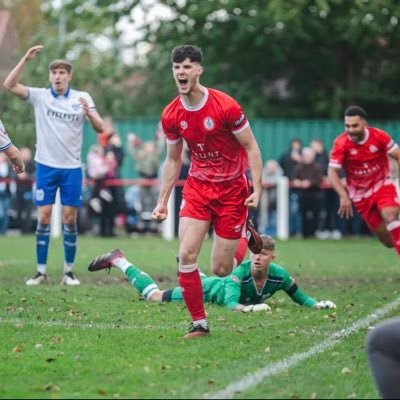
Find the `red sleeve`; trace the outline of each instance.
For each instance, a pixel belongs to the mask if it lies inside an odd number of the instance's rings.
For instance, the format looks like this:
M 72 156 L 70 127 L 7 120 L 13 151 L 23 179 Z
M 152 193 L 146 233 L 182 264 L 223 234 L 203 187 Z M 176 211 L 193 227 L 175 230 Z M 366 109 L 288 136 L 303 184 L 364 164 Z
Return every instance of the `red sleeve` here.
M 340 169 L 342 167 L 344 156 L 344 144 L 340 137 L 339 137 L 335 139 L 330 155 L 329 163 L 329 167 Z
M 396 149 L 398 146 L 392 138 L 388 133 L 382 130 L 378 130 L 380 134 L 379 137 L 380 140 L 383 146 L 385 153 L 389 153 Z
M 181 137 L 177 128 L 174 122 L 173 114 L 172 116 L 171 113 L 167 107 L 163 112 L 162 115 L 161 120 L 162 126 L 166 139 L 167 143 L 174 143 L 178 142 L 181 138 Z
M 230 130 L 235 134 L 239 133 L 249 125 L 248 120 L 241 107 L 234 99 L 229 97 L 226 106 L 226 111 L 225 115 L 226 123 Z

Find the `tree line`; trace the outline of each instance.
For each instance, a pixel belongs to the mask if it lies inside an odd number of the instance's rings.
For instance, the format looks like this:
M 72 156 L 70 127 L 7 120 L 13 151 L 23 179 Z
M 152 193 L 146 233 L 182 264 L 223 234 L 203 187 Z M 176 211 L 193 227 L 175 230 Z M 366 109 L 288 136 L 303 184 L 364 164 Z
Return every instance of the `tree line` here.
M 129 0 L 119 1 L 93 0 L 87 3 L 76 0 L 60 0 L 57 7 L 53 0 L 13 1 L 0 0 L 0 8 L 11 10 L 20 39 L 20 48 L 14 50 L 16 62 L 30 45 L 41 43 L 46 47 L 38 59 L 28 65 L 22 77 L 25 84 L 42 85 L 46 82 L 48 61 L 55 58 L 67 58 L 74 63 L 73 86 L 91 92 L 100 113 L 119 119 L 160 115 L 162 108 L 176 95 L 171 73 L 170 52 L 176 45 L 190 43 L 202 47 L 204 54 L 204 84 L 225 91 L 235 97 L 244 107 L 249 116 L 255 118 L 341 118 L 343 110 L 347 105 L 357 103 L 363 105 L 372 119 L 399 119 L 400 64 L 397 59 L 400 46 L 400 2 L 393 0 L 223 0 L 149 1 Z M 33 115 L 26 105 L 1 91 L 0 108 L 2 119 L 33 143 Z M 140 27 L 140 36 L 127 43 L 122 38 L 128 32 L 120 29 L 122 22 L 133 24 Z M 166 11 L 163 20 L 149 18 L 155 7 Z M 125 63 L 122 56 L 129 51 L 136 54 L 135 63 Z M 108 44 L 106 49 L 96 46 L 98 40 Z M 147 53 L 140 52 L 144 48 L 149 49 Z

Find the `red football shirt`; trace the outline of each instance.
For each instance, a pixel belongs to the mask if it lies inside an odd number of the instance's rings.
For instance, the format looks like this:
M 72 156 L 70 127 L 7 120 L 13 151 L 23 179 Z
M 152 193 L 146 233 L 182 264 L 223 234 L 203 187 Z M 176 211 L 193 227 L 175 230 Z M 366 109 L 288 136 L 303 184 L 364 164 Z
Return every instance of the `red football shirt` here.
M 365 138 L 362 142 L 356 143 L 351 140 L 346 132 L 343 133 L 335 139 L 330 156 L 329 166 L 338 169 L 343 168 L 346 176 L 346 180 L 350 198 L 354 201 L 359 201 L 363 198 L 368 197 L 390 180 L 389 160 L 387 155 L 393 151 L 398 147 L 389 134 L 382 130 L 372 127 L 368 127 Z
M 162 123 L 167 143 L 175 143 L 184 138 L 191 153 L 191 164 L 189 175 L 203 181 L 220 182 L 236 178 L 248 170 L 248 160 L 246 151 L 234 136 L 248 127 L 249 123 L 240 106 L 235 100 L 226 94 L 217 90 L 204 88 L 205 92 L 204 98 L 199 105 L 192 107 L 185 103 L 183 98 L 179 96 L 166 106 L 162 114 Z

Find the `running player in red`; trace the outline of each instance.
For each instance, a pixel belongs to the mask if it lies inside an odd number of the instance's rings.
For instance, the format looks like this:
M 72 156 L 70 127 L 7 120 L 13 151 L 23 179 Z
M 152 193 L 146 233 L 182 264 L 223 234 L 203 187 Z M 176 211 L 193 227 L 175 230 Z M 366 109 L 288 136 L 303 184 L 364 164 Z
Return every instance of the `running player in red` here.
M 172 53 L 172 65 L 173 75 L 179 94 L 171 103 L 166 106 L 162 114 L 162 125 L 167 141 L 167 154 L 158 203 L 153 212 L 153 219 L 162 220 L 167 219 L 167 203 L 178 176 L 181 166 L 181 156 L 184 138 L 191 153 L 191 165 L 188 178 L 184 187 L 180 214 L 179 231 L 180 246 L 179 251 L 179 284 L 182 289 L 184 301 L 193 321 L 192 327 L 185 338 L 205 336 L 209 334 L 204 307 L 201 281 L 197 262 L 202 243 L 212 223 L 214 228 L 214 240 L 211 259 L 212 271 L 219 276 L 229 275 L 236 263 L 240 264 L 245 254 L 247 247 L 246 235 L 249 228 L 247 223 L 248 207 L 258 207 L 262 186 L 262 161 L 259 149 L 247 119 L 238 103 L 225 93 L 200 85 L 200 77 L 203 72 L 201 50 L 195 46 L 184 45 L 175 48 Z M 262 251 L 262 242 L 253 229 L 249 229 L 254 233 L 249 241 L 249 246 L 254 254 Z M 245 173 L 250 168 L 253 184 L 252 193 Z
M 399 217 L 400 205 L 399 196 L 390 173 L 388 155 L 400 163 L 400 148 L 393 140 L 389 134 L 382 130 L 368 126 L 366 119 L 366 113 L 360 106 L 351 106 L 345 110 L 344 119 L 346 131 L 335 139 L 330 157 L 328 174 L 334 188 L 340 197 L 340 203 L 338 214 L 342 217 L 349 218 L 352 214 L 352 203 L 371 230 L 386 247 L 394 247 L 400 256 L 400 221 Z M 346 176 L 346 187 L 340 182 L 339 171 L 342 167 Z

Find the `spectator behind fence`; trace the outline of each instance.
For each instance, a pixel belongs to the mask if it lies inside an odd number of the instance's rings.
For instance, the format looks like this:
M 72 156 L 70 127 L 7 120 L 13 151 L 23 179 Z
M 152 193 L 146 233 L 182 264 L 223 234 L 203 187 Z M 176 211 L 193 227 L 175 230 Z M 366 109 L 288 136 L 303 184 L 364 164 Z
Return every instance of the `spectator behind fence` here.
M 293 186 L 299 189 L 299 196 L 300 210 L 302 222 L 302 233 L 304 238 L 314 237 L 318 226 L 323 193 L 321 191 L 320 186 L 323 176 L 322 166 L 315 161 L 315 153 L 309 146 L 302 149 L 302 157 L 303 161 L 296 166 L 293 173 Z
M 5 235 L 7 231 L 9 222 L 8 211 L 10 206 L 11 196 L 10 184 L 7 180 L 13 178 L 12 170 L 9 165 L 7 156 L 4 152 L 0 152 L 0 235 Z
M 116 162 L 116 166 L 113 178 L 117 179 L 121 178 L 121 169 L 125 156 L 125 152 L 123 148 L 121 139 L 118 133 L 112 124 L 112 121 L 110 118 L 108 124 L 111 124 L 109 131 L 108 140 L 106 146 L 104 147 L 106 156 L 108 152 L 112 152 L 114 156 Z M 125 199 L 125 193 L 124 186 L 120 185 L 115 185 L 117 186 L 113 186 L 112 191 L 114 199 L 115 213 L 126 213 L 127 209 Z
M 154 139 L 149 141 L 143 141 L 134 133 L 128 133 L 128 145 L 132 156 L 135 162 L 135 167 L 140 178 L 147 179 L 157 179 L 159 170 L 162 160 L 162 155 L 165 145 L 165 139 L 161 129 L 160 133 L 160 126 L 158 126 Z M 147 221 L 150 227 L 150 230 L 156 230 L 158 225 L 151 217 L 152 211 L 155 207 L 157 203 L 158 193 L 158 186 L 154 184 L 143 185 L 140 186 L 140 199 L 141 209 L 140 216 L 143 221 Z
M 272 236 L 276 236 L 277 212 L 277 186 L 278 179 L 283 176 L 283 170 L 279 164 L 276 160 L 268 160 L 265 164 L 263 170 L 263 184 L 272 185 L 266 189 L 267 197 L 267 221 L 266 228 L 264 233 Z
M 326 187 L 322 192 L 322 197 L 320 221 L 316 234 L 316 237 L 320 239 L 341 239 L 342 235 L 339 229 L 339 218 L 337 214 L 337 210 L 339 205 L 339 197 L 333 188 Z M 327 175 L 329 160 L 329 155 L 321 139 L 317 138 L 310 141 L 310 147 L 315 151 L 315 161 L 321 165 L 323 172 L 323 183 L 330 185 L 330 181 Z
M 105 185 L 105 180 L 115 178 L 118 165 L 115 155 L 112 151 L 108 151 L 105 155 L 103 148 L 97 144 L 91 147 L 87 156 L 87 171 L 88 177 L 94 180 L 94 184 L 91 197 L 89 204 L 95 215 L 99 216 L 100 228 L 100 236 L 114 236 L 114 219 L 116 212 L 115 187 Z
M 179 175 L 178 179 L 183 180 L 187 179 L 189 173 L 191 162 L 189 149 L 187 147 L 186 143 L 184 143 L 184 148 L 182 152 L 182 166 Z M 178 236 L 179 224 L 179 212 L 181 207 L 183 188 L 183 186 L 175 186 L 175 217 L 174 230 L 175 236 Z
M 115 219 L 117 214 L 120 210 L 120 202 L 125 200 L 120 198 L 121 194 L 121 187 L 113 185 L 103 185 L 99 193 L 101 201 L 102 211 L 100 218 L 100 235 L 103 237 L 110 237 L 115 236 Z M 105 161 L 107 168 L 105 179 L 108 181 L 118 178 L 118 161 L 114 152 L 110 150 L 105 153 Z
M 283 171 L 284 176 L 288 177 L 289 181 L 292 181 L 294 168 L 301 162 L 301 154 L 302 144 L 301 139 L 295 138 L 290 141 L 290 145 L 288 150 L 284 153 L 283 153 L 279 159 L 279 163 Z M 299 199 L 298 190 L 295 188 L 291 188 L 289 191 L 289 232 L 291 236 L 297 235 L 301 235 L 301 221 L 299 209 Z
M 35 164 L 32 157 L 32 153 L 30 149 L 26 147 L 22 147 L 20 151 L 22 159 L 25 165 L 25 170 L 23 173 L 16 175 L 16 196 L 15 201 L 17 216 L 17 227 L 20 229 L 21 233 L 28 233 L 33 231 L 32 210 L 33 212 L 33 183 L 35 176 Z

